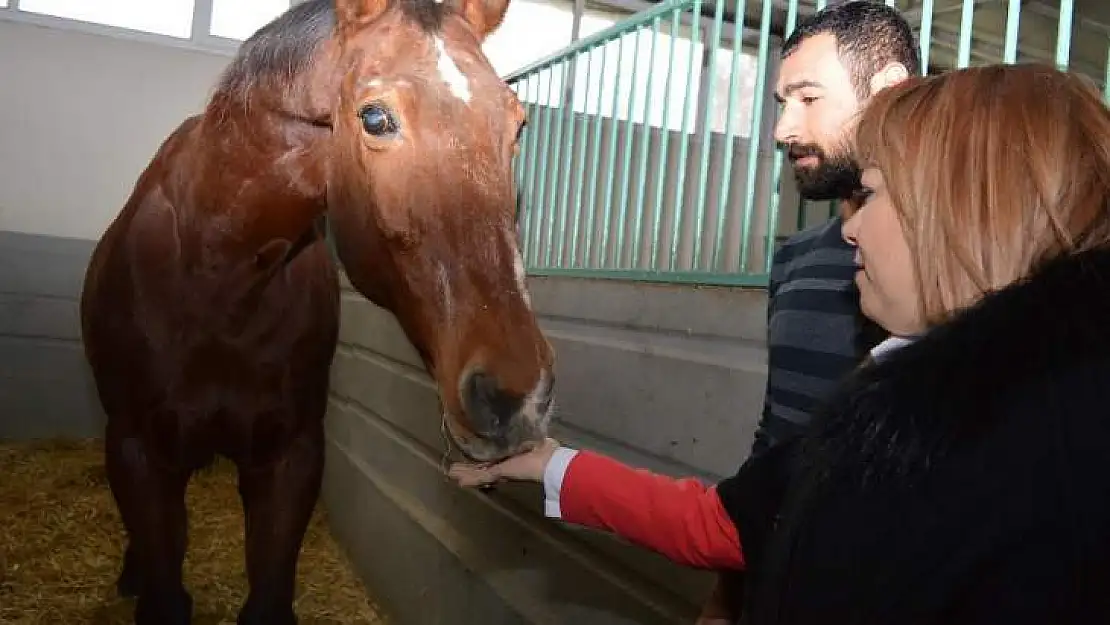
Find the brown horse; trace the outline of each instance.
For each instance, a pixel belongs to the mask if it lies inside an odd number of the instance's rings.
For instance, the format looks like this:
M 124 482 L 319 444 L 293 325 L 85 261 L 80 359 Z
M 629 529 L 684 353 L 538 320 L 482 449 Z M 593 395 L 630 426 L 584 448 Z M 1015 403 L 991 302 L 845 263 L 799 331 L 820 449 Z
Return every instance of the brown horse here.
M 550 408 L 553 356 L 529 306 L 516 238 L 512 162 L 524 116 L 522 106 L 480 51 L 480 44 L 502 21 L 509 0 L 312 0 L 292 8 L 248 39 L 225 72 L 202 114 L 185 121 L 165 140 L 97 247 L 88 269 L 81 306 L 84 343 L 106 415 L 106 471 L 129 538 L 117 587 L 136 599 L 136 623 L 174 625 L 189 623 L 193 603 L 181 580 L 187 537 L 184 493 L 191 474 L 221 454 L 236 463 L 245 518 L 248 597 L 237 618 L 240 624 L 288 625 L 296 622 L 292 602 L 300 545 L 320 489 L 330 366 L 338 340 L 339 280 L 319 222 L 327 210 L 340 263 L 364 296 L 394 313 L 439 387 L 446 429 L 457 447 L 474 460 L 495 460 L 524 451 L 544 437 Z

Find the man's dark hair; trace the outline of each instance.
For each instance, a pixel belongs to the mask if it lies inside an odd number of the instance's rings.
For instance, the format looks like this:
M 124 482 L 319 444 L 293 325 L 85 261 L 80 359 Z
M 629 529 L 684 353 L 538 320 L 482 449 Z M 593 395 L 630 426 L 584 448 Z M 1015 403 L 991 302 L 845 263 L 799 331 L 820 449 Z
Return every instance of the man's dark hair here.
M 920 62 L 919 49 L 910 26 L 897 9 L 878 2 L 867 0 L 850 0 L 833 4 L 799 21 L 796 28 L 783 44 L 782 57 L 787 57 L 805 40 L 816 35 L 827 33 L 835 37 L 841 61 L 847 68 L 858 96 L 862 99 L 869 95 L 869 82 L 871 77 L 889 63 L 900 62 L 912 76 L 920 74 Z

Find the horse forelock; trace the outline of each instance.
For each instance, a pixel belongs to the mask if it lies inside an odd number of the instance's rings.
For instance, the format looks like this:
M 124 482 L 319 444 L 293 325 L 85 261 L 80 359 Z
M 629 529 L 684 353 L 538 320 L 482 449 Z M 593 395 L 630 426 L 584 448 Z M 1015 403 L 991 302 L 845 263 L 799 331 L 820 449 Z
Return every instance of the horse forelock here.
M 301 77 L 310 70 L 321 45 L 334 34 L 336 26 L 335 0 L 309 0 L 294 6 L 258 30 L 242 44 L 238 53 L 223 73 L 215 93 L 236 102 L 247 103 L 258 88 L 275 90 L 283 96 L 302 86 Z M 441 31 L 445 16 L 452 10 L 451 5 L 441 0 L 390 0 L 402 15 L 416 25 L 426 34 L 435 35 Z

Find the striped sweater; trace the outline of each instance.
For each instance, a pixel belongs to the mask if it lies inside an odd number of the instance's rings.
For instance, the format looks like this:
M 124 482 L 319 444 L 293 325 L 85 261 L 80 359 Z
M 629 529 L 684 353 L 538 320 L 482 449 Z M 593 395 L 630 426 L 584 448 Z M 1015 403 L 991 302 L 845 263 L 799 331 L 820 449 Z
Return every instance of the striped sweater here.
M 841 237 L 842 221 L 838 216 L 821 225 L 799 232 L 788 239 L 775 254 L 769 282 L 768 329 L 768 376 L 763 411 L 751 453 L 758 455 L 775 445 L 801 433 L 811 420 L 814 412 L 842 378 L 859 364 L 865 354 L 884 337 L 883 331 L 861 315 L 855 283 L 855 249 Z

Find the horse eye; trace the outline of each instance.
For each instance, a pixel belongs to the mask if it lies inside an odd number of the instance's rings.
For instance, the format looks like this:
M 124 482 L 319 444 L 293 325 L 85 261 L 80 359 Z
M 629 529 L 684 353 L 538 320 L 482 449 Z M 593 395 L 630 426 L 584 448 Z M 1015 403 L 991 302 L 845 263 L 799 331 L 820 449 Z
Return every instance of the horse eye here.
M 365 131 L 373 136 L 382 137 L 389 136 L 396 133 L 397 129 L 397 124 L 390 111 L 381 105 L 377 104 L 373 104 L 365 107 L 359 113 Z

